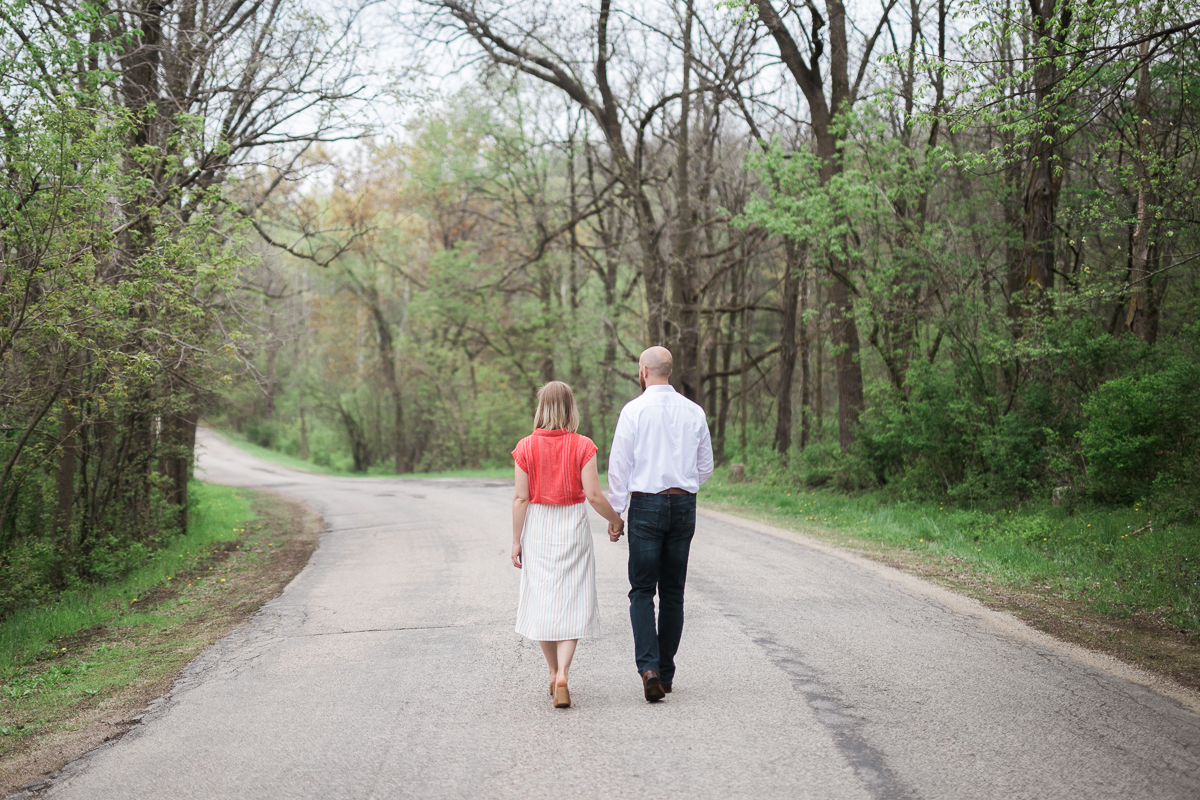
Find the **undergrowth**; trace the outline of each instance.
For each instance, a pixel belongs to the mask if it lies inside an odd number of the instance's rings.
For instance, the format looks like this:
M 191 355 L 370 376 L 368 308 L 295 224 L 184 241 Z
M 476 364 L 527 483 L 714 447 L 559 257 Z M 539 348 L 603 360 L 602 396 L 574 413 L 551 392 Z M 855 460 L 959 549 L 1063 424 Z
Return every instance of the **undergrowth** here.
M 59 594 L 52 603 L 15 612 L 0 624 L 0 682 L 9 681 L 21 665 L 56 654 L 55 641 L 88 629 L 117 622 L 137 623 L 142 612 L 138 604 L 157 587 L 169 585 L 179 577 L 196 575 L 207 570 L 207 562 L 216 548 L 239 538 L 247 520 L 253 516 L 246 494 L 234 488 L 192 482 L 189 491 L 195 498 L 188 533 L 170 540 L 146 559 L 145 563 L 121 579 L 108 583 L 69 590 Z M 1 691 L 21 691 L 8 684 Z
M 1084 601 L 1096 612 L 1126 617 L 1143 611 L 1173 629 L 1200 631 L 1200 525 L 1177 522 L 1160 524 L 1140 500 L 1116 507 L 1089 503 L 1077 497 L 1062 505 L 1026 503 L 994 508 L 966 507 L 944 502 L 899 500 L 881 493 L 850 494 L 775 480 L 730 484 L 727 469 L 719 469 L 702 490 L 703 501 L 736 510 L 756 512 L 802 529 L 808 527 L 832 529 L 865 541 L 962 560 L 979 574 L 1018 587 L 1069 600 Z

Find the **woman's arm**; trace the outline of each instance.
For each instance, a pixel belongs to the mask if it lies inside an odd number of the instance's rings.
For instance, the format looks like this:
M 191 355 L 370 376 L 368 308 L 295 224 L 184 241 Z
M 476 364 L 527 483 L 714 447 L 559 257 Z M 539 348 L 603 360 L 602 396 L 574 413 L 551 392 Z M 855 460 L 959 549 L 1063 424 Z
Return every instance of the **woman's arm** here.
M 514 566 L 518 568 L 522 568 L 522 559 L 521 538 L 528 505 L 530 501 L 528 476 L 519 466 L 515 466 L 515 490 L 513 502 L 513 540 L 511 560 Z
M 614 542 L 620 537 L 623 526 L 623 521 L 600 488 L 596 457 L 594 453 L 582 469 L 581 475 L 585 496 L 594 509 L 609 522 L 610 538 Z M 613 530 L 617 531 L 614 537 Z

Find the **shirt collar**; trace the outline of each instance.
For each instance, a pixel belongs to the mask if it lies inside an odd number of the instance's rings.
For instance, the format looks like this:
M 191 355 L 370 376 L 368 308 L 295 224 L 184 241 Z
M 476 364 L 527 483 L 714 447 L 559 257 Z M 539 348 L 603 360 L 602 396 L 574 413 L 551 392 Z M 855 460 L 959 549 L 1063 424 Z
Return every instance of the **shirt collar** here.
M 654 392 L 675 392 L 674 387 L 669 384 L 661 385 L 650 385 L 645 388 L 645 393 Z
M 556 429 L 552 430 L 542 429 L 534 429 L 534 435 L 557 437 L 569 434 L 571 432 L 566 429 Z

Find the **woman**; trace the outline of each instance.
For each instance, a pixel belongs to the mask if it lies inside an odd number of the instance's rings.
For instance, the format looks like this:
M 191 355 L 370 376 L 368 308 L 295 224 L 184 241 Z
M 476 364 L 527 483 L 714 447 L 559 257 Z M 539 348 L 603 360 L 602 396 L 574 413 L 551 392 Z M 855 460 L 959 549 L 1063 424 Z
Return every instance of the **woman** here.
M 512 564 L 522 570 L 516 632 L 528 638 L 538 640 L 550 670 L 550 690 L 555 708 L 569 708 L 568 674 L 578 638 L 600 636 L 591 531 L 584 504 L 585 498 L 609 523 L 619 527 L 623 523 L 600 489 L 596 460 L 597 445 L 575 432 L 579 421 L 574 395 L 564 382 L 549 382 L 538 392 L 533 434 L 521 440 L 512 453 L 515 461 Z M 619 534 L 609 533 L 614 542 Z

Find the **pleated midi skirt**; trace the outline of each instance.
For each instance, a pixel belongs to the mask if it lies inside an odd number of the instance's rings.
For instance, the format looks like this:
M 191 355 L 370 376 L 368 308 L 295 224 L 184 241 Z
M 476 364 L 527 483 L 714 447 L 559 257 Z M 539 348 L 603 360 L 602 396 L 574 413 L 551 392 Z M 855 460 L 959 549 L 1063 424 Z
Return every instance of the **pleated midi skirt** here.
M 530 503 L 528 507 L 522 533 L 522 562 L 519 601 L 515 630 L 520 635 L 539 641 L 556 641 L 600 636 L 593 547 L 591 531 L 583 503 L 566 506 Z

